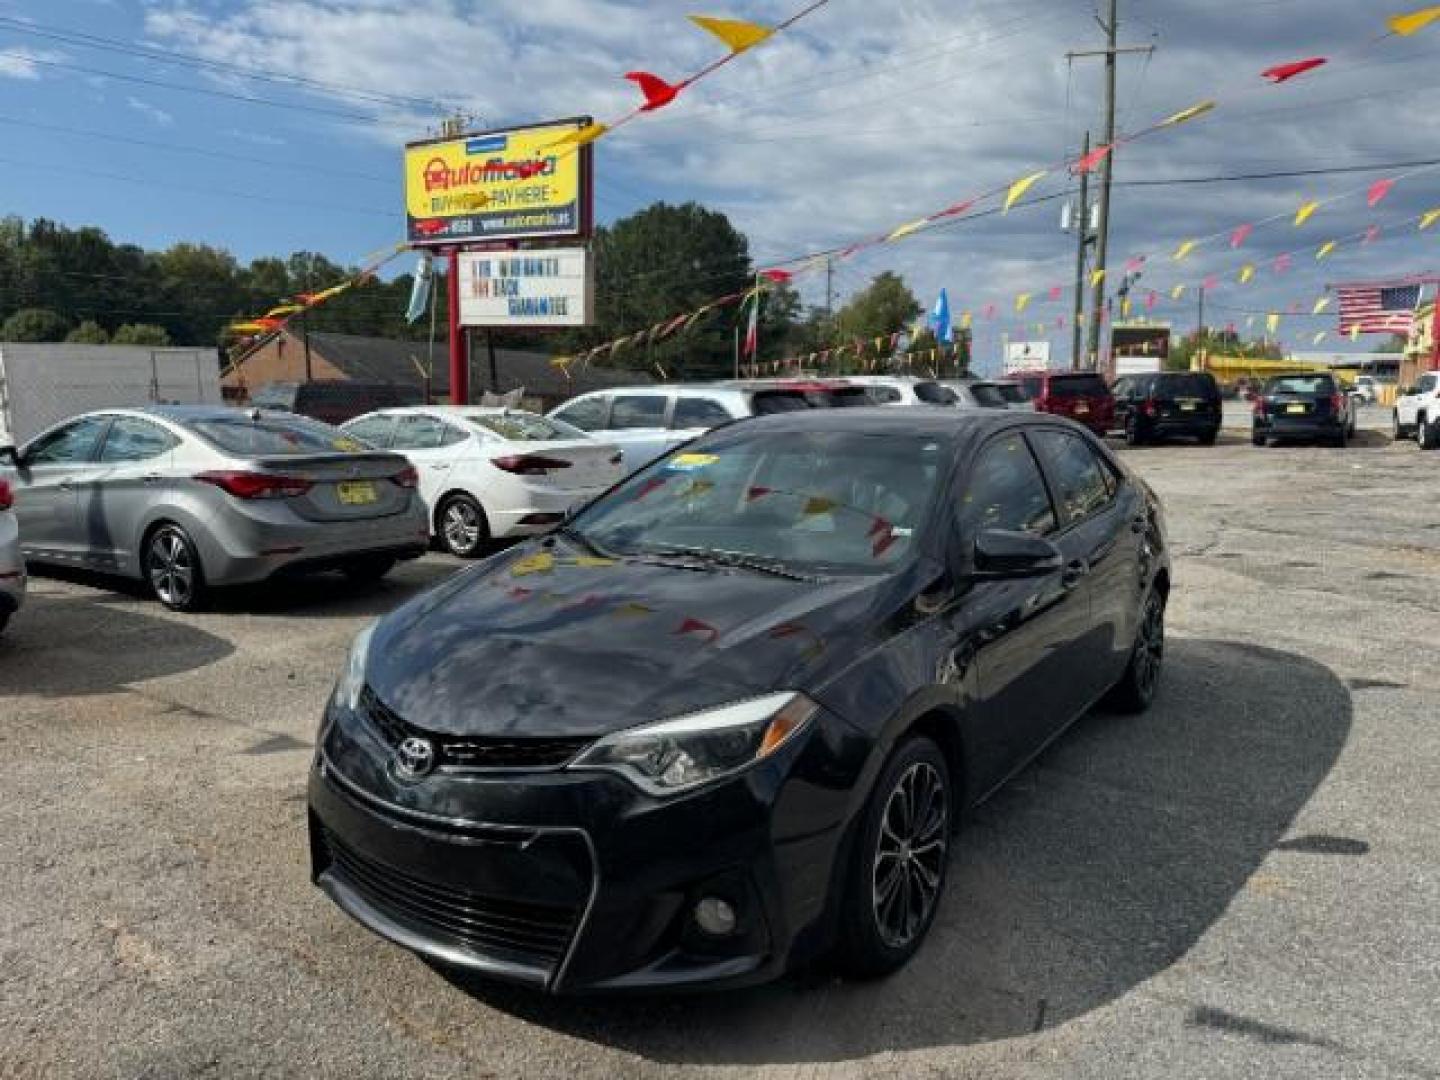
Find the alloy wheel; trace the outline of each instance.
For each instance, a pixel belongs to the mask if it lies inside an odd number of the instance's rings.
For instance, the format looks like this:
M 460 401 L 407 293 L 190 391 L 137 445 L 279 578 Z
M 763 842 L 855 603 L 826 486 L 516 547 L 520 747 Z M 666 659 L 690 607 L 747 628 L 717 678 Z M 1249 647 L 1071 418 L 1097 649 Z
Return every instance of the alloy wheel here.
M 167 607 L 183 607 L 193 600 L 195 593 L 196 565 L 189 546 L 182 534 L 171 528 L 163 528 L 151 540 L 149 556 L 149 576 L 155 594 Z
M 1134 661 L 1135 686 L 1141 697 L 1148 701 L 1153 694 L 1158 680 L 1164 654 L 1164 606 L 1159 596 L 1152 596 L 1147 604 L 1137 640 Z
M 482 527 L 477 509 L 466 501 L 456 500 L 447 505 L 442 518 L 442 530 L 446 544 L 452 552 L 459 554 L 472 552 L 480 542 Z
M 872 906 L 877 929 L 886 946 L 895 949 L 907 948 L 928 925 L 939 896 L 947 856 L 949 817 L 945 784 L 940 774 L 929 762 L 916 762 L 901 775 L 887 799 L 882 816 L 872 871 Z

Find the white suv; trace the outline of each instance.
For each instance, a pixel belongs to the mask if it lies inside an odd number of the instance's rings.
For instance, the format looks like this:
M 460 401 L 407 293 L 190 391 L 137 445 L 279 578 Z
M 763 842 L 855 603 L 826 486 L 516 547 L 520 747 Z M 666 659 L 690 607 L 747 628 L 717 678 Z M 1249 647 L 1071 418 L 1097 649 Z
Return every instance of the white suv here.
M 1392 416 L 1392 429 L 1395 440 L 1414 436 L 1422 449 L 1429 449 L 1440 445 L 1440 372 L 1421 373 L 1417 385 L 1407 388 L 1397 397 Z
M 13 489 L 7 480 L 0 476 L 0 633 L 4 630 L 11 616 L 19 609 L 24 599 L 26 579 L 25 564 L 20 550 L 17 521 L 13 510 Z

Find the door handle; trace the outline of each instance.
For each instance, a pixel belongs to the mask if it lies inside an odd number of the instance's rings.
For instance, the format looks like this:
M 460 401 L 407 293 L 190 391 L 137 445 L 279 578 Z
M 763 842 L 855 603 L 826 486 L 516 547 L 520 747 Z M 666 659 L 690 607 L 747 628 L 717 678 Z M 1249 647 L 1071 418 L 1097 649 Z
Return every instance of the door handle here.
M 149 474 L 145 474 L 142 478 L 142 482 L 146 484 L 151 484 L 158 483 L 162 478 L 158 473 L 151 473 Z
M 436 471 L 443 471 L 448 470 L 451 466 L 447 463 L 436 463 L 428 466 Z
M 1075 588 L 1088 573 L 1090 568 L 1087 562 L 1083 560 L 1075 560 L 1068 564 L 1064 569 L 1061 576 L 1061 586 L 1068 590 Z
M 64 491 L 73 491 L 76 489 L 76 485 L 74 481 L 67 479 L 59 481 L 57 485 L 58 489 Z

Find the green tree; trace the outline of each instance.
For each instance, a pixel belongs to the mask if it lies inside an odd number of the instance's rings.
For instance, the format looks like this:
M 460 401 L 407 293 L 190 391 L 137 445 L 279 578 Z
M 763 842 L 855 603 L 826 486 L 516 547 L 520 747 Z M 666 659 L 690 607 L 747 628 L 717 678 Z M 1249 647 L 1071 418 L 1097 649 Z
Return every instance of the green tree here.
M 41 308 L 24 308 L 13 313 L 0 327 L 0 340 L 14 342 L 27 342 L 38 343 L 63 341 L 71 325 L 65 318 L 52 310 Z
M 901 276 L 886 270 L 876 277 L 867 288 L 854 295 L 838 314 L 837 322 L 840 334 L 845 340 L 857 339 L 865 340 L 907 329 L 922 312 L 922 307 Z
M 171 345 L 171 339 L 164 327 L 151 324 L 124 324 L 116 330 L 111 340 L 113 344 L 161 347 Z
M 104 345 L 110 342 L 110 336 L 104 327 L 94 320 L 85 320 L 67 334 L 64 340 L 68 343 Z

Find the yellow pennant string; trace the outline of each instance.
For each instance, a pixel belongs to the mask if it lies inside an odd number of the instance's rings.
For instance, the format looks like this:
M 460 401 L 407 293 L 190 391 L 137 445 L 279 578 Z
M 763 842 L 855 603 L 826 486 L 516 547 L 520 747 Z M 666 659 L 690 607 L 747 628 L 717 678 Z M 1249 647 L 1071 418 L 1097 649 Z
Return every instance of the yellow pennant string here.
M 1163 127 L 1181 124 L 1197 118 L 1213 110 L 1216 106 L 1216 102 L 1212 100 L 1207 100 L 1174 114 L 1163 121 L 1159 126 Z
M 968 311 L 964 311 L 961 315 L 960 326 L 962 330 L 968 330 L 972 327 L 973 319 L 972 312 Z
M 902 225 L 892 231 L 886 238 L 886 242 L 892 242 L 919 231 L 926 223 L 926 219 L 920 219 Z
M 1014 182 L 1010 187 L 1004 205 L 1003 212 L 1007 214 L 1014 204 L 1036 183 L 1046 175 L 1046 171 L 1039 171 Z
M 1411 13 L 1393 16 L 1388 21 L 1389 27 L 1393 33 L 1402 36 L 1410 36 L 1415 34 L 1440 18 L 1440 6 L 1431 6 Z
M 1440 220 L 1440 209 L 1435 209 L 1425 212 L 1420 221 L 1419 226 L 1420 230 L 1426 230 L 1438 220 Z
M 1090 276 L 1090 285 L 1092 289 L 1097 286 L 1105 279 L 1107 271 L 1103 269 L 1095 269 Z
M 1360 328 L 1359 323 L 1352 325 L 1350 332 L 1350 339 L 1352 342 L 1357 341 L 1360 334 Z
M 1125 317 L 1129 317 L 1132 310 L 1132 302 L 1128 296 L 1122 302 L 1121 308 L 1122 316 Z
M 568 133 L 559 139 L 547 145 L 546 148 L 571 145 L 579 147 L 592 143 L 604 135 L 609 129 L 608 125 L 600 122 L 593 122 Z
M 1300 207 L 1295 216 L 1294 223 L 1297 227 L 1303 225 L 1317 211 L 1321 204 L 1318 200 L 1311 200 Z
M 1267 333 L 1274 335 L 1278 329 L 1280 322 L 1280 315 L 1277 313 L 1271 313 L 1267 315 L 1266 321 Z
M 1255 275 L 1256 269 L 1253 264 L 1247 264 L 1241 268 L 1239 276 L 1239 283 L 1244 284 L 1248 283 Z
M 761 43 L 773 35 L 775 31 L 771 28 L 751 22 L 694 15 L 690 15 L 689 20 L 719 39 L 734 53 L 741 53 Z
M 1179 300 L 1183 296 L 1185 287 L 1182 283 L 1173 288 L 1170 295 L 1172 300 Z
M 1329 256 L 1338 246 L 1336 241 L 1328 241 L 1317 251 L 1316 258 L 1317 261 L 1322 260 Z
M 1031 293 L 1022 293 L 1017 296 L 1015 302 L 1015 310 L 1017 313 L 1025 311 L 1032 297 Z
M 1332 300 L 1328 297 L 1321 297 L 1316 302 L 1311 313 L 1317 315 L 1323 313 L 1329 306 Z
M 1320 331 L 1313 336 L 1312 344 L 1317 345 L 1321 344 L 1326 339 L 1327 335 L 1327 331 Z
M 1185 240 L 1177 249 L 1173 257 L 1175 261 L 1181 261 L 1187 257 L 1195 248 L 1198 242 L 1194 240 Z

